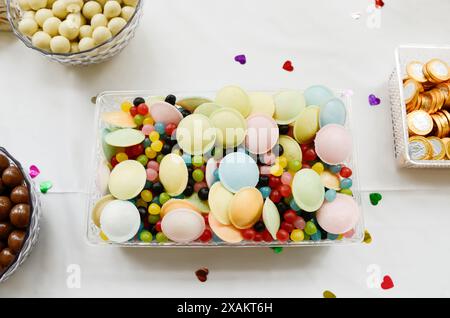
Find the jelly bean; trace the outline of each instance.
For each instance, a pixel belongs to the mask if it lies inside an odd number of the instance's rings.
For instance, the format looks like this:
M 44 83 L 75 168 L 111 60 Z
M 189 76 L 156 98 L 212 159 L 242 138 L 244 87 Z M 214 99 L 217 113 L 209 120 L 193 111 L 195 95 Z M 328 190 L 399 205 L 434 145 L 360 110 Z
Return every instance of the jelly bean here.
M 273 176 L 280 177 L 283 173 L 283 169 L 280 165 L 277 164 L 273 165 L 270 169 L 270 171 Z
M 312 171 L 313 170 L 319 174 L 319 175 L 323 172 L 325 168 L 323 164 L 320 162 L 315 163 L 312 167 Z
M 288 241 L 289 237 L 289 232 L 283 229 L 279 229 L 277 233 L 276 234 L 277 239 L 281 242 L 285 242 Z
M 116 153 L 116 158 L 119 163 L 124 161 L 128 160 L 128 155 L 125 153 L 121 152 L 117 154 Z
M 197 182 L 200 182 L 204 180 L 204 172 L 200 169 L 195 169 L 192 174 L 193 179 Z
M 150 133 L 154 131 L 154 126 L 150 125 L 144 125 L 141 130 L 143 134 L 147 136 L 151 134 Z
M 351 177 L 352 173 L 352 170 L 350 168 L 346 167 L 342 167 L 341 171 L 340 172 L 341 177 L 346 178 L 347 178 Z
M 168 242 L 168 238 L 166 236 L 163 232 L 158 232 L 156 235 L 156 241 L 160 243 L 163 243 Z
M 275 203 L 276 203 L 280 202 L 282 197 L 278 190 L 272 190 L 270 195 L 270 199 Z
M 277 156 L 282 156 L 284 153 L 284 149 L 282 145 L 281 144 L 277 144 L 272 150 L 273 153 Z
M 260 174 L 263 175 L 270 175 L 271 172 L 270 171 L 271 167 L 269 166 L 260 166 Z
M 135 116 L 138 114 L 137 111 L 137 107 L 133 106 L 132 108 L 131 106 L 129 113 L 130 111 L 130 115 L 134 117 Z
M 114 167 L 119 163 L 115 156 L 111 158 L 111 163 L 112 167 Z
M 146 166 L 148 162 L 148 160 L 147 156 L 143 154 L 143 155 L 138 156 L 136 160 L 137 161 L 143 165 L 144 166 Z
M 203 188 L 207 188 L 207 186 L 206 182 L 198 182 L 196 183 L 195 183 L 194 187 L 194 191 L 198 193 Z
M 153 169 L 147 169 L 146 172 L 147 176 L 147 180 L 152 181 L 153 181 L 157 180 L 158 176 L 158 172 Z
M 152 117 L 148 116 L 146 116 L 143 122 L 143 125 L 151 125 L 153 128 L 154 130 L 153 124 L 154 126 L 154 121 Z
M 160 204 L 159 197 L 159 195 L 158 195 L 154 197 L 152 201 L 152 203 L 159 204 Z
M 139 114 L 138 114 L 134 116 L 134 121 L 137 126 L 141 126 L 142 125 L 144 120 L 144 116 Z
M 327 239 L 331 240 L 335 240 L 337 239 L 339 235 L 330 233 L 327 233 Z
M 292 210 L 296 211 L 300 211 L 300 207 L 298 207 L 298 206 L 294 199 L 290 200 L 289 204 Z
M 317 228 L 315 224 L 311 221 L 307 221 L 309 222 L 306 222 L 306 225 L 304 230 L 306 234 L 311 235 L 312 235 L 317 232 Z
M 304 232 L 302 230 L 298 229 L 294 229 L 291 233 L 290 235 L 290 239 L 295 242 L 299 242 L 304 240 Z
M 109 241 L 109 238 L 105 235 L 103 231 L 100 231 L 100 235 L 99 233 L 100 238 L 104 241 Z
M 355 232 L 355 231 L 356 230 L 352 229 L 347 232 L 342 234 L 343 237 L 345 238 L 349 238 L 353 237 L 353 236 Z
M 150 139 L 149 138 L 145 138 L 143 143 L 143 147 L 145 148 L 150 147 L 151 143 Z
M 256 233 L 254 238 L 253 241 L 256 242 L 261 242 L 263 240 L 263 236 L 262 233 Z
M 152 192 L 148 190 L 143 190 L 141 193 L 141 197 L 146 203 L 147 201 L 147 203 L 152 201 L 153 197 Z
M 187 166 L 191 165 L 192 161 L 192 159 L 191 155 L 187 154 L 183 154 L 182 157 L 182 158 L 186 164 Z
M 271 242 L 273 241 L 273 237 L 272 236 L 269 232 L 268 230 L 264 230 L 262 233 L 262 239 L 266 242 Z
M 148 208 L 148 211 L 150 215 L 159 215 L 161 210 L 160 206 L 159 205 L 155 203 L 151 203 Z
M 310 235 L 309 235 L 305 233 L 304 234 L 304 241 L 309 241 L 310 239 Z
M 338 165 L 329 166 L 331 167 L 329 168 L 332 173 L 336 174 L 340 173 L 340 172 L 342 168 L 342 166 L 338 164 Z
M 157 232 L 161 232 L 162 231 L 161 226 L 162 221 L 160 219 L 155 225 L 155 229 Z
M 147 180 L 146 179 L 146 183 L 144 188 L 150 190 L 152 187 L 153 183 L 151 181 Z
M 271 165 L 275 163 L 276 159 L 275 153 L 271 152 L 269 153 L 264 154 L 263 159 L 263 163 L 267 165 Z
M 165 124 L 161 122 L 156 122 L 154 126 L 155 126 L 155 130 L 161 135 L 165 134 Z
M 164 155 L 163 154 L 159 154 L 156 158 L 156 161 L 159 163 L 161 163 L 162 159 L 163 161 Z
M 143 97 L 136 97 L 133 101 L 133 105 L 136 106 L 141 105 L 139 104 L 145 103 L 145 101 Z
M 209 242 L 212 238 L 212 233 L 210 229 L 206 228 L 202 234 L 199 238 L 200 241 L 205 242 Z
M 138 114 L 143 115 L 143 116 L 148 114 L 149 108 L 148 110 L 148 106 L 144 103 L 142 103 L 137 106 L 137 110 Z
M 126 148 L 125 151 L 129 158 L 135 158 L 144 153 L 144 148 L 142 144 L 137 144 L 139 145 L 136 145 L 129 147 Z
M 340 184 L 342 189 L 347 189 L 351 188 L 353 183 L 351 179 L 349 178 L 345 178 L 341 180 Z
M 161 205 L 165 204 L 165 203 L 171 199 L 170 195 L 164 192 L 160 194 L 159 199 Z
M 335 200 L 336 196 L 336 191 L 332 189 L 330 189 L 325 192 L 325 197 L 326 201 L 331 202 Z
M 320 241 L 321 239 L 321 233 L 322 232 L 319 231 L 315 232 L 315 233 L 311 235 L 311 239 L 314 241 Z
M 313 161 L 317 159 L 317 156 L 315 150 L 311 148 L 306 151 L 305 152 L 303 155 L 303 160 L 308 161 Z
M 196 167 L 201 167 L 203 165 L 204 161 L 203 162 L 203 157 L 199 155 L 196 155 L 192 157 L 192 165 Z
M 311 146 L 312 145 L 306 144 L 301 144 L 300 147 L 303 155 L 309 148 L 310 150 Z
M 150 214 L 148 217 L 148 221 L 149 223 L 154 225 L 155 224 L 160 220 L 160 216 L 159 214 L 157 215 Z
M 152 131 L 149 135 L 149 139 L 153 142 L 154 142 L 160 139 L 160 134 L 156 131 Z
M 278 190 L 282 196 L 282 197 L 287 198 L 291 196 L 292 192 L 291 187 L 288 185 L 283 184 L 278 187 Z
M 257 234 L 255 230 L 251 228 L 250 228 L 242 231 L 242 235 L 244 239 L 244 240 L 251 241 L 254 239 L 256 234 Z
M 278 188 L 278 185 L 279 187 L 281 183 L 281 179 L 279 177 L 271 176 L 269 178 L 269 185 L 272 189 L 277 188 Z
M 285 156 L 281 156 L 277 158 L 275 162 L 280 166 L 283 168 L 286 168 L 288 164 L 288 161 L 286 157 Z
M 301 161 L 297 160 L 291 160 L 290 162 L 289 160 L 288 166 L 289 170 L 291 170 L 295 172 L 299 171 L 301 169 L 302 165 Z
M 121 106 L 121 110 L 124 112 L 128 113 L 133 106 L 133 104 L 132 103 L 128 101 L 123 101 L 125 102 L 122 102 Z
M 310 165 L 306 163 L 302 163 L 302 169 L 311 169 L 311 166 Z
M 214 175 L 215 180 L 220 180 L 219 173 L 219 169 L 215 169 L 217 170 L 214 170 L 213 177 Z
M 286 222 L 293 224 L 294 222 L 297 218 L 298 217 L 294 210 L 288 210 L 284 213 L 283 217 Z
M 284 220 L 281 224 L 280 228 L 283 229 L 289 233 L 294 229 L 294 226 L 292 224 L 285 221 Z
M 271 192 L 271 188 L 269 187 L 262 187 L 260 188 L 259 189 L 259 190 L 261 193 L 264 199 L 270 196 Z
M 147 168 L 152 169 L 156 171 L 159 171 L 159 163 L 157 161 L 151 160 L 153 161 L 149 161 L 147 165 Z
M 259 221 L 255 223 L 253 227 L 254 228 L 256 232 L 263 232 L 265 230 L 265 226 L 263 222 L 261 221 Z
M 151 148 L 151 149 L 155 151 L 156 152 L 160 152 L 162 150 L 163 146 L 163 145 L 162 141 L 158 140 L 153 142 L 152 141 Z
M 153 240 L 153 236 L 152 233 L 146 230 L 142 230 L 139 235 L 139 239 L 143 242 L 149 243 L 150 242 Z
M 176 130 L 177 126 L 176 124 L 172 123 L 168 123 L 165 128 L 165 132 L 168 136 L 172 136 L 173 132 Z
M 139 207 L 147 208 L 148 205 L 147 202 L 146 202 L 141 198 L 136 201 L 136 206 Z
M 150 148 L 152 147 L 147 147 L 145 150 L 145 154 L 149 159 L 153 159 L 156 158 L 157 154 L 153 149 Z
M 292 176 L 289 172 L 284 172 L 281 177 L 281 182 L 286 185 L 290 185 L 292 181 L 293 177 Z
M 297 216 L 293 223 L 293 224 L 296 229 L 300 229 L 301 230 L 305 229 L 306 223 L 303 217 L 299 216 Z

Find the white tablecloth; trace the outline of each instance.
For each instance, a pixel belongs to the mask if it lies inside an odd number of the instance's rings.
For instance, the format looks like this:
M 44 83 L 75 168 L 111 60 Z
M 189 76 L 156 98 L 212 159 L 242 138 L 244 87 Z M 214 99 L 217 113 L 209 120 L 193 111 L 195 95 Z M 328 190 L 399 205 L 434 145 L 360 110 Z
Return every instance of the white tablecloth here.
M 446 250 L 449 241 L 450 171 L 410 170 L 399 169 L 394 165 L 392 132 L 387 83 L 394 66 L 394 48 L 401 43 L 448 44 L 450 1 L 390 0 L 379 12 L 379 28 L 366 22 L 374 13 L 366 10 L 374 1 L 218 0 L 146 0 L 145 12 L 135 38 L 122 54 L 103 64 L 84 68 L 65 67 L 47 60 L 30 50 L 8 33 L 0 33 L 0 145 L 4 146 L 27 166 L 35 163 L 41 170 L 40 180 L 51 180 L 55 186 L 43 199 L 44 210 L 39 243 L 28 260 L 16 275 L 0 287 L 0 296 L 134 296 L 139 297 L 276 296 L 321 297 L 324 290 L 329 289 L 339 297 L 398 296 L 450 296 L 449 279 L 450 258 Z M 158 89 L 184 91 L 215 90 L 231 82 L 250 89 L 303 88 L 319 82 L 334 88 L 352 89 L 354 130 L 357 140 L 359 178 L 364 197 L 366 226 L 373 237 L 373 243 L 347 247 L 287 249 L 277 255 L 271 249 L 160 250 L 90 247 L 85 240 L 85 204 L 93 140 L 94 110 L 91 97 L 105 90 Z M 396 287 L 388 291 L 367 287 L 370 264 L 375 264 L 381 276 L 390 274 Z M 68 288 L 67 281 L 72 268 L 81 270 L 81 288 Z M 210 268 L 209 280 L 203 285 L 195 278 L 194 271 L 203 266 Z M 379 206 L 373 208 L 368 201 L 368 192 L 381 192 L 384 197 Z M 366 97 L 372 93 L 382 98 L 381 106 L 370 107 Z M 291 73 L 282 70 L 282 64 L 289 58 L 296 69 Z M 233 61 L 236 54 L 246 54 L 248 62 L 244 66 Z

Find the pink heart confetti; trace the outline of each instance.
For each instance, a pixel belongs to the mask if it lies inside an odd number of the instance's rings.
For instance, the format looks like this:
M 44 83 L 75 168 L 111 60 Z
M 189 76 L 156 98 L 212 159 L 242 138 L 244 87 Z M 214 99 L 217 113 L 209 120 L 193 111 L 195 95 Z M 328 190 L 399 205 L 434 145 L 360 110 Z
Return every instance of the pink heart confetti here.
M 235 56 L 234 60 L 242 65 L 246 64 L 246 56 L 243 54 Z
M 381 102 L 380 98 L 376 97 L 374 94 L 370 94 L 368 98 L 369 102 L 370 105 L 372 106 L 376 106 L 380 104 Z
M 351 15 L 351 17 L 355 20 L 359 20 L 361 16 L 361 13 L 359 12 L 353 12 Z
M 40 173 L 40 171 L 38 167 L 34 165 L 31 165 L 29 169 L 29 174 L 32 179 L 36 178 Z

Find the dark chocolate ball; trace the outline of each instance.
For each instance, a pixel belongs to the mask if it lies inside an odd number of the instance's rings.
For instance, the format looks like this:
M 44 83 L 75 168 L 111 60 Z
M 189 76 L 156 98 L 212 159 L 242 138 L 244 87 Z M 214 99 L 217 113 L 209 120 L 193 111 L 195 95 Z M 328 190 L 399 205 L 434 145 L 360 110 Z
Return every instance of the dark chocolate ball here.
M 10 216 L 10 220 L 12 224 L 18 228 L 25 228 L 29 225 L 30 219 L 30 206 L 27 204 L 17 204 L 11 209 Z
M 0 177 L 0 195 L 1 195 L 5 192 L 6 188 L 6 187 L 3 183 L 2 179 Z
M 11 191 L 10 196 L 12 202 L 16 204 L 22 203 L 29 204 L 29 192 L 26 186 L 17 186 Z
M 13 262 L 15 258 L 15 256 L 9 248 L 4 248 L 0 253 L 0 267 L 6 268 L 10 266 Z
M 165 102 L 166 102 L 172 105 L 175 105 L 176 101 L 176 96 L 175 96 L 171 94 L 169 95 L 165 98 Z
M 14 230 L 16 231 L 11 232 L 8 238 L 8 246 L 12 253 L 17 255 L 20 251 L 24 242 L 25 237 L 26 233 L 25 231 L 18 230 Z
M 0 241 L 3 240 L 7 240 L 7 239 L 9 235 L 13 230 L 13 226 L 8 222 L 0 222 Z
M 10 166 L 10 163 L 7 157 L 1 154 L 0 155 L 0 174 L 7 168 Z
M 11 201 L 8 197 L 4 196 L 0 196 L 0 221 L 2 221 L 8 219 L 10 212 L 13 206 L 12 202 Z
M 2 241 L 0 241 L 0 252 L 5 248 L 8 246 Z
M 208 187 L 204 187 L 199 190 L 198 195 L 200 199 L 201 200 L 205 201 L 208 200 L 209 193 L 209 189 Z
M 139 104 L 145 103 L 145 101 L 142 97 L 138 97 L 133 100 L 133 105 L 136 106 L 141 105 Z
M 24 179 L 24 178 L 21 172 L 18 168 L 14 166 L 11 166 L 6 169 L 3 172 L 2 176 L 2 180 L 5 186 L 12 188 L 16 186 L 21 185 Z

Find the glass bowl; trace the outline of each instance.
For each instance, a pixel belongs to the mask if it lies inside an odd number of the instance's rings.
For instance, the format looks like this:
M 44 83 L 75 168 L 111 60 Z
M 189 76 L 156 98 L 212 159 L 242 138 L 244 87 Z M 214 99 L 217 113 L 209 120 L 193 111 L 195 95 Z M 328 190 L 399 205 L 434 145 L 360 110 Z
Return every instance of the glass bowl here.
M 76 53 L 53 53 L 34 47 L 31 41 L 31 39 L 21 33 L 18 29 L 18 24 L 23 13 L 18 4 L 18 0 L 6 0 L 7 16 L 12 30 L 19 39 L 28 47 L 38 52 L 53 61 L 68 65 L 87 65 L 100 63 L 105 61 L 120 53 L 134 36 L 137 27 L 141 18 L 143 9 L 143 0 L 140 0 L 137 5 L 134 13 L 123 29 L 109 40 L 102 44 L 92 49 Z

